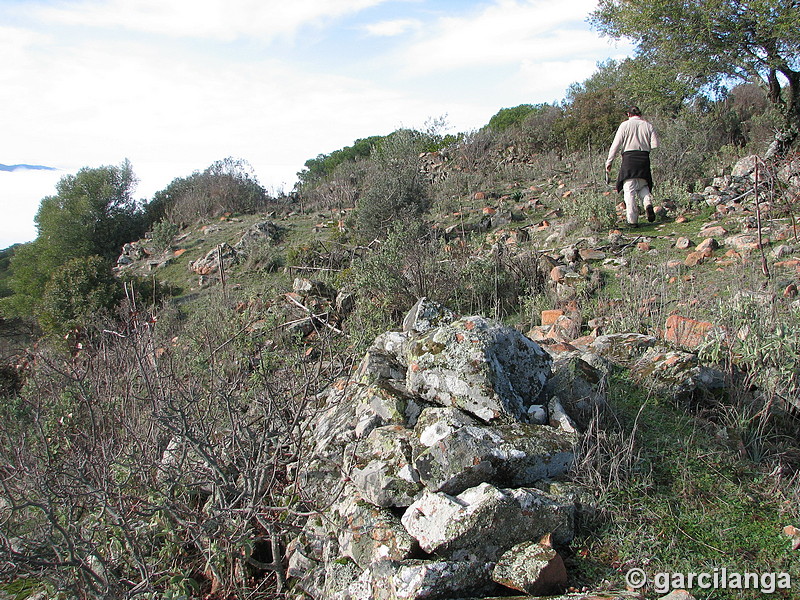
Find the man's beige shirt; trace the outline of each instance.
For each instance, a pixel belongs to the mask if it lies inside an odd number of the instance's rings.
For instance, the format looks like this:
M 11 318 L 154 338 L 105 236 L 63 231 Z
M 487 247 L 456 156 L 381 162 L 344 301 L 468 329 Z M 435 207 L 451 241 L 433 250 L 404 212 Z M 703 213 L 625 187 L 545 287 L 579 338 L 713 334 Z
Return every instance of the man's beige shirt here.
M 636 116 L 630 116 L 628 120 L 621 123 L 617 131 L 608 155 L 606 166 L 610 166 L 618 153 L 635 150 L 648 152 L 658 147 L 658 139 L 654 128 L 651 124 L 640 117 Z

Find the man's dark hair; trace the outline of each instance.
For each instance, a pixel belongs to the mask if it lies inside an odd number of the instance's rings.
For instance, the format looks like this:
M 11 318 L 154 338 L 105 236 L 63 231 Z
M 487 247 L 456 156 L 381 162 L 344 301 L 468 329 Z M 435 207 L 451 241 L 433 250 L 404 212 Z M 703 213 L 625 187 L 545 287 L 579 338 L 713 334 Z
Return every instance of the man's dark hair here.
M 632 106 L 628 108 L 627 113 L 632 116 L 641 116 L 641 112 L 638 106 Z

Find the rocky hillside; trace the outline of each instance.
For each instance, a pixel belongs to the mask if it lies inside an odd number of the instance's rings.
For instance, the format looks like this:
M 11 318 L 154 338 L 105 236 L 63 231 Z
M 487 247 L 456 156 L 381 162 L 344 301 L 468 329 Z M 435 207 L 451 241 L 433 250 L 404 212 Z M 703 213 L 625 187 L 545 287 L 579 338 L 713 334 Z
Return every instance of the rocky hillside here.
M 800 456 L 790 422 L 797 403 L 795 344 L 800 249 L 792 211 L 758 177 L 752 156 L 711 180 L 701 192 L 660 198 L 656 221 L 635 228 L 604 224 L 595 202 L 613 206 L 617 198 L 601 184 L 570 181 L 567 175 L 507 184 L 460 198 L 457 210 L 440 210 L 432 215 L 442 243 L 442 263 L 464 251 L 475 261 L 523 258 L 533 264 L 542 288 L 510 314 L 460 315 L 423 297 L 391 331 L 359 330 L 365 323 L 352 316 L 371 302 L 346 277 L 382 246 L 347 243 L 347 209 L 223 218 L 200 229 L 186 230 L 167 251 L 157 252 L 149 239 L 127 245 L 118 263 L 119 274 L 144 273 L 177 290 L 184 302 L 216 290 L 238 298 L 244 311 L 257 299 L 279 313 L 284 327 L 302 340 L 309 358 L 320 354 L 320 330 L 341 338 L 359 365 L 326 387 L 297 428 L 303 452 L 290 467 L 292 483 L 285 494 L 301 500 L 305 516 L 289 519 L 280 546 L 285 554 L 278 585 L 298 597 L 354 599 L 451 598 L 567 593 L 569 598 L 634 598 L 640 591 L 625 590 L 624 573 L 635 566 L 651 573 L 717 567 L 797 571 L 789 565 L 790 539 L 781 537 L 782 528 L 798 518 L 796 490 L 788 483 Z M 760 591 L 728 590 L 714 598 L 759 597 Z M 434 157 L 426 164 L 438 177 L 447 166 Z M 651 584 L 642 591 L 654 599 L 669 592 Z M 786 171 L 781 180 L 796 186 L 796 173 Z M 732 469 L 737 477 L 712 476 Z M 775 487 L 762 479 L 771 470 Z

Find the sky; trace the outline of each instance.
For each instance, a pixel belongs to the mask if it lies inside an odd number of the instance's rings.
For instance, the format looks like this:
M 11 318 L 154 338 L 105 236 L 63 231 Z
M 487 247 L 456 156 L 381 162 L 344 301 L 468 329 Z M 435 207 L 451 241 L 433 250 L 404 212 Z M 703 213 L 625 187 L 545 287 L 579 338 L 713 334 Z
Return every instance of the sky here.
M 0 0 L 0 165 L 44 165 L 54 170 L 0 170 L 0 249 L 36 238 L 34 218 L 41 199 L 54 194 L 59 179 L 84 167 L 118 165 L 129 159 L 139 182 L 134 196 L 146 201 L 171 182 L 228 157 L 247 160 L 262 185 L 270 192 L 290 191 L 305 161 L 352 144 L 358 138 L 387 134 L 401 127 L 421 129 L 443 116 L 449 134 L 482 128 L 499 109 L 530 103 L 561 102 L 570 84 L 590 78 L 599 61 L 631 55 L 632 47 L 600 36 L 586 21 L 597 0 L 239 0 Z

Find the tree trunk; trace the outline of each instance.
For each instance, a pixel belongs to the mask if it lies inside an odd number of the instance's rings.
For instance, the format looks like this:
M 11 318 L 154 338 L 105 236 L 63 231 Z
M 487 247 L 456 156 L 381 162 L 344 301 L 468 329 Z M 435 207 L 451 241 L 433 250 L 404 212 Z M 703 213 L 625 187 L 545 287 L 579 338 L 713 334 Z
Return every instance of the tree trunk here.
M 785 155 L 791 148 L 797 140 L 800 134 L 800 71 L 794 71 L 786 69 L 781 71 L 788 81 L 780 100 L 781 107 L 784 114 L 784 124 L 781 130 L 776 135 L 765 155 L 767 159 Z

